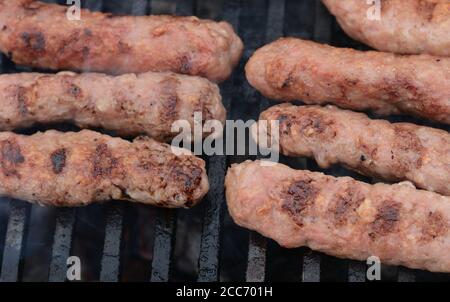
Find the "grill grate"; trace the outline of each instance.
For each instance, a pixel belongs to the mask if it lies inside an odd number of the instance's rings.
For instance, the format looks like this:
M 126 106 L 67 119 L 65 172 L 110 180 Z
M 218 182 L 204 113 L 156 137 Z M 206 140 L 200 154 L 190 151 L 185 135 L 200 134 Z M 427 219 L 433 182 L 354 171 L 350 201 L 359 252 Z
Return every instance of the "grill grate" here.
M 98 257 L 90 260 L 99 264 L 90 270 L 98 272 L 83 274 L 83 278 L 105 281 L 123 281 L 139 279 L 157 282 L 175 281 L 276 281 L 281 280 L 313 282 L 331 280 L 361 282 L 366 281 L 366 264 L 354 261 L 339 260 L 313 252 L 306 248 L 285 250 L 258 234 L 235 227 L 227 213 L 223 186 L 226 169 L 229 165 L 254 157 L 240 156 L 212 156 L 207 159 L 210 191 L 200 206 L 185 213 L 181 210 L 151 209 L 139 205 L 114 202 L 97 207 L 90 206 L 85 209 L 49 208 L 47 217 L 54 218 L 54 224 L 48 229 L 50 246 L 39 246 L 40 251 L 50 249 L 48 258 L 43 262 L 45 274 L 34 278 L 32 266 L 37 264 L 25 258 L 34 253 L 35 245 L 31 243 L 29 224 L 31 213 L 37 206 L 3 197 L 0 204 L 0 281 L 41 280 L 66 281 L 66 261 L 69 256 L 82 249 L 79 245 L 87 235 L 78 228 L 78 223 L 88 223 L 94 230 L 100 228 L 99 235 L 103 240 L 98 247 Z M 223 100 L 228 112 L 228 119 L 257 119 L 260 112 L 273 104 L 250 87 L 245 78 L 243 69 L 246 61 L 257 48 L 284 35 L 300 37 L 341 46 L 348 46 L 364 49 L 364 46 L 351 40 L 344 35 L 334 20 L 318 0 L 212 0 L 140 0 L 128 1 L 112 0 L 106 1 L 82 0 L 83 7 L 93 10 L 132 15 L 161 14 L 196 15 L 202 18 L 223 19 L 232 24 L 244 41 L 246 48 L 243 60 L 231 78 L 221 85 Z M 406 282 L 432 280 L 448 280 L 450 276 L 443 274 L 434 274 L 402 268 L 385 267 L 382 279 Z M 194 261 L 189 258 L 186 264 L 173 256 L 182 239 L 186 239 L 193 248 Z M 317 170 L 317 165 L 311 160 L 281 157 L 281 161 L 297 168 Z M 0 72 L 7 73 L 32 70 L 24 67 L 17 67 L 2 55 L 0 62 Z M 202 234 L 198 237 L 189 237 L 190 230 L 176 229 L 181 225 L 197 224 Z M 329 172 L 335 175 L 348 175 L 368 181 L 374 180 L 361 177 L 339 168 L 333 168 Z M 99 211 L 103 213 L 92 217 L 99 217 L 98 221 L 83 221 L 83 214 Z M 63 0 L 46 1 L 64 4 Z M 147 267 L 135 269 L 143 263 Z

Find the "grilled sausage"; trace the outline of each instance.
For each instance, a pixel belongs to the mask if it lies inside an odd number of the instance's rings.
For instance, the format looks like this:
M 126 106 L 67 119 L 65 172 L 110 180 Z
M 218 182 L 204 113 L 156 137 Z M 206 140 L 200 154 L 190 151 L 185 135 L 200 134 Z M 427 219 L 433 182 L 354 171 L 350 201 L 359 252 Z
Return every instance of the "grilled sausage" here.
M 380 1 L 380 7 L 369 4 L 363 0 L 322 0 L 337 20 L 346 33 L 352 37 L 379 50 L 384 51 L 405 54 L 421 54 L 426 53 L 438 56 L 450 56 L 450 2 L 446 0 L 398 0 Z M 368 13 L 375 16 L 379 13 L 379 20 L 368 17 Z
M 364 114 L 339 109 L 332 106 L 325 107 L 313 106 L 298 106 L 283 104 L 268 109 L 260 114 L 260 120 L 272 121 L 279 121 L 279 149 L 286 156 L 303 156 L 314 157 L 322 168 L 328 168 L 334 164 L 341 164 L 365 175 L 392 181 L 408 180 L 414 183 L 417 187 L 450 196 L 450 135 L 447 131 L 406 123 L 390 123 L 384 120 L 372 120 Z M 257 130 L 265 132 L 264 127 L 254 127 L 253 138 L 257 139 Z M 273 132 L 267 131 L 269 135 Z
M 374 52 L 364 52 L 348 49 L 342 49 L 293 38 L 283 38 L 260 49 L 255 53 L 246 66 L 247 78 L 251 85 L 268 97 L 283 101 L 301 100 L 308 104 L 320 104 L 331 103 L 343 108 L 357 110 L 371 110 L 381 115 L 404 113 L 444 123 L 450 124 L 450 58 L 438 58 L 427 55 L 409 56 L 400 56 L 386 53 Z
M 9 130 L 28 127 L 36 123 L 45 123 L 69 121 L 73 121 L 82 128 L 91 127 L 101 127 L 115 131 L 122 135 L 130 136 L 145 134 L 161 141 L 166 141 L 178 134 L 171 132 L 171 125 L 177 120 L 189 120 L 193 130 L 195 112 L 201 113 L 204 121 L 213 119 L 224 122 L 226 113 L 222 103 L 218 86 L 203 78 L 169 73 L 156 73 L 150 72 L 138 75 L 130 74 L 113 77 L 101 74 L 75 74 L 68 71 L 54 75 L 50 74 L 27 73 L 4 75 L 0 75 L 0 130 Z
M 127 200 L 169 208 L 190 207 L 197 203 L 208 192 L 208 180 L 206 174 L 204 161 L 192 155 L 184 155 L 176 156 L 172 151 L 170 145 L 159 143 L 149 138 L 137 138 L 133 142 L 111 137 L 87 130 L 75 133 L 63 133 L 51 130 L 44 133 L 38 133 L 31 136 L 25 136 L 7 132 L 0 132 L 0 194 L 41 204 L 57 206 L 78 206 L 111 199 Z
M 398 265 L 438 272 L 450 272 L 450 236 L 449 232 L 450 216 L 450 198 L 426 191 L 417 190 L 405 183 L 393 185 L 381 184 L 370 185 L 347 177 L 337 178 L 303 170 L 294 170 L 284 165 L 264 166 L 257 162 L 248 162 L 233 166 L 228 172 L 226 178 L 226 194 L 229 211 L 235 222 L 241 226 L 258 232 L 277 241 L 280 245 L 290 248 L 305 246 L 337 257 L 364 260 L 371 256 L 377 256 L 383 264 Z
M 140 73 L 150 71 L 171 71 L 184 74 L 204 76 L 214 81 L 222 81 L 228 77 L 239 60 L 243 49 L 242 42 L 228 23 L 203 20 L 193 17 L 153 16 L 118 16 L 85 10 L 81 10 L 81 20 L 69 20 L 66 15 L 69 7 L 29 0 L 0 0 L 0 50 L 9 56 L 15 63 L 29 66 L 52 69 L 93 71 L 117 74 L 128 73 Z

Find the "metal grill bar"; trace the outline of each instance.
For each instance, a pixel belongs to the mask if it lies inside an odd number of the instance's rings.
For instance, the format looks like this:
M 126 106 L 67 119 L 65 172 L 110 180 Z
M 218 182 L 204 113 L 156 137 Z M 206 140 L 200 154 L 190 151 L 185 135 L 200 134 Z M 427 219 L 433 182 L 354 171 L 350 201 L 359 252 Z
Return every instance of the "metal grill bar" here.
M 366 272 L 367 268 L 365 263 L 356 261 L 353 261 L 349 260 L 348 262 L 349 266 L 348 271 L 348 281 L 351 282 L 365 282 L 366 280 Z
M 413 270 L 402 267 L 401 266 L 398 270 L 398 281 L 401 282 L 415 282 L 416 280 L 416 278 Z
M 177 0 L 176 7 L 176 13 L 177 15 L 186 16 L 190 16 L 195 15 L 196 7 L 196 1 L 194 0 Z
M 321 259 L 319 255 L 311 251 L 307 251 L 303 258 L 302 279 L 303 282 L 319 282 L 320 280 L 320 267 Z
M 100 281 L 113 282 L 117 282 L 119 279 L 120 257 L 121 238 L 122 234 L 123 210 L 123 205 L 119 204 L 108 206 L 106 218 L 105 237 L 103 254 L 101 266 Z
M 75 209 L 67 208 L 58 208 L 56 215 L 56 222 L 54 236 L 54 241 L 52 249 L 52 257 L 50 265 L 49 276 L 49 282 L 62 282 L 66 280 L 66 276 L 67 260 L 70 255 L 71 246 L 72 238 L 73 228 L 75 221 Z
M 150 281 L 155 282 L 165 282 L 169 281 L 170 275 L 170 269 L 174 238 L 175 234 L 175 227 L 176 215 L 175 210 L 160 209 L 157 214 L 155 225 L 155 236 L 153 253 L 151 277 Z M 175 0 L 167 1 L 153 0 L 151 3 L 151 12 L 154 14 L 176 14 L 176 4 Z
M 118 204 L 107 206 L 105 233 L 105 236 L 103 254 L 101 262 L 100 281 L 111 282 L 115 282 L 119 280 L 120 268 L 120 253 L 122 232 L 123 214 L 123 205 Z M 110 0 L 101 7 L 106 7 L 109 12 L 118 14 L 121 13 L 144 15 L 147 13 L 147 1 L 131 2 L 126 2 L 119 0 Z
M 227 161 L 225 156 L 220 156 L 216 155 L 209 159 L 208 175 L 210 182 L 210 189 L 205 201 L 207 205 L 203 222 L 198 268 L 198 282 L 209 282 L 218 281 L 219 277 L 219 263 L 220 235 L 221 215 L 224 202 L 224 189 L 223 191 L 224 176 L 227 166 Z M 238 28 L 239 2 L 235 0 L 225 2 L 223 15 L 223 19 L 228 22 L 236 29 Z M 234 89 L 233 84 L 234 76 L 221 86 L 224 105 L 229 115 L 230 111 L 232 93 Z
M 251 232 L 249 242 L 248 263 L 246 275 L 246 282 L 265 282 L 266 268 L 267 240 L 267 239 L 255 232 Z
M 224 174 L 226 170 L 226 160 L 225 156 L 216 156 L 209 158 L 209 168 L 208 175 L 210 182 L 210 190 L 207 195 L 205 202 L 208 204 L 205 212 L 201 241 L 198 268 L 199 266 L 198 279 L 199 282 L 207 282 L 218 281 L 220 238 L 220 230 L 222 206 L 224 202 L 224 191 L 223 187 L 224 179 Z
M 146 0 L 136 0 L 132 2 L 131 13 L 133 15 L 140 16 L 148 14 L 150 9 L 149 2 Z
M 251 231 L 249 241 L 249 246 L 248 261 L 246 279 L 249 282 L 263 282 L 265 279 L 266 264 L 267 244 L 267 239 Z M 278 38 L 283 36 L 285 8 L 285 0 L 270 0 L 268 4 L 267 21 L 266 27 L 265 42 L 269 43 Z M 260 102 L 259 111 L 262 111 L 269 107 L 269 101 L 265 98 L 260 98 Z
M 66 280 L 66 276 L 67 260 L 70 255 L 72 236 L 75 220 L 75 209 L 65 208 L 57 210 L 52 256 L 49 272 L 49 282 L 62 282 Z M 95 11 L 100 11 L 103 7 L 103 1 L 91 0 L 82 1 L 82 6 L 87 9 Z
M 27 218 L 27 210 L 29 205 L 10 198 L 10 211 L 7 229 L 2 265 L 0 276 L 0 282 L 13 282 L 18 281 L 19 267 L 21 257 L 25 225 Z
M 153 255 L 152 267 L 151 282 L 165 282 L 169 281 L 170 273 L 170 266 L 174 236 L 173 236 L 175 228 L 175 214 L 173 210 L 161 209 L 160 210 L 157 215 L 155 229 L 155 237 Z
M 331 36 L 331 27 L 330 25 L 331 21 L 327 20 L 326 16 L 326 12 L 322 5 L 320 1 L 316 1 L 312 4 L 311 1 L 307 1 L 300 4 L 303 5 L 300 9 L 304 12 L 314 10 L 314 17 L 312 37 L 317 40 L 320 40 L 324 42 L 328 42 Z M 321 274 L 321 256 L 312 251 L 309 251 L 303 255 L 302 268 L 302 282 L 320 282 Z M 296 34 L 301 36 L 305 39 L 311 33 L 301 32 L 296 32 Z M 307 158 L 307 163 L 309 160 Z
M 103 8 L 103 0 L 83 0 L 85 1 L 81 1 L 83 7 L 92 11 L 101 11 Z

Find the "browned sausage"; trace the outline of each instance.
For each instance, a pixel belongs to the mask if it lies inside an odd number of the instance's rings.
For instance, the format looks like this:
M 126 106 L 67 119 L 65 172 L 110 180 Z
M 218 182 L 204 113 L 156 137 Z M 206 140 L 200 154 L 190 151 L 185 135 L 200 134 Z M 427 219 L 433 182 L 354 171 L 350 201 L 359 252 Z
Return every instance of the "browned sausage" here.
M 49 69 L 95 71 L 117 74 L 128 73 L 140 73 L 150 71 L 171 71 L 184 74 L 204 76 L 214 81 L 222 81 L 228 77 L 239 60 L 243 49 L 242 42 L 228 23 L 203 20 L 193 17 L 153 16 L 117 16 L 85 10 L 81 10 L 81 21 L 69 20 L 66 15 L 68 7 L 29 0 L 0 0 L 0 50 L 9 56 L 15 63 Z
M 405 183 L 393 185 L 381 184 L 370 185 L 347 177 L 337 178 L 303 170 L 295 170 L 280 164 L 273 166 L 263 166 L 258 162 L 248 162 L 233 166 L 228 172 L 226 178 L 226 194 L 229 211 L 235 222 L 241 226 L 254 230 L 276 241 L 283 246 L 291 248 L 305 246 L 337 257 L 364 260 L 371 256 L 377 256 L 384 265 L 400 265 L 437 272 L 450 272 L 450 235 L 449 231 L 450 217 L 450 198 L 426 191 L 418 190 Z
M 77 74 L 69 72 L 64 72 L 55 75 L 51 74 L 28 73 L 0 75 L 0 130 L 11 130 L 17 128 L 29 127 L 35 123 L 48 123 L 68 121 L 73 121 L 82 128 L 91 127 L 101 127 L 115 131 L 122 135 L 131 136 L 145 134 L 163 142 L 172 138 L 178 133 L 171 132 L 172 124 L 178 120 L 188 120 L 193 130 L 195 112 L 201 113 L 203 120 L 217 120 L 224 122 L 226 113 L 221 101 L 221 97 L 218 86 L 203 78 L 169 73 L 159 73 L 129 74 L 116 77 L 93 73 Z
M 62 133 L 53 130 L 28 136 L 19 135 L 8 132 L 0 132 L 0 194 L 41 204 L 57 206 L 76 206 L 113 199 L 120 199 L 171 208 L 192 206 L 202 199 L 209 189 L 204 160 L 191 155 L 176 156 L 169 145 L 160 143 L 148 138 L 139 138 L 131 142 L 118 138 L 114 138 L 87 130 L 75 133 Z
M 312 106 L 295 106 L 287 104 L 282 104 L 268 109 L 261 114 L 260 120 L 279 121 L 279 146 L 282 153 L 288 156 L 303 156 L 314 157 L 322 168 L 327 168 L 334 164 L 341 164 L 351 169 L 366 175 L 392 181 L 408 180 L 414 183 L 417 187 L 450 196 L 450 135 L 447 131 L 406 123 L 390 123 L 384 120 L 372 120 L 364 114 L 340 109 L 330 106 L 326 107 Z M 259 130 L 264 132 L 264 127 L 254 127 Z
M 336 17 L 339 23 L 348 35 L 379 50 L 404 54 L 421 54 L 426 53 L 438 56 L 450 56 L 450 1 L 446 0 L 394 0 L 384 1 L 376 0 L 381 3 L 378 7 L 372 3 L 362 0 L 321 0 Z M 379 20 L 372 18 L 378 14 Z
M 363 52 L 350 49 L 343 49 L 292 38 L 284 38 L 258 49 L 246 66 L 247 78 L 253 87 L 260 91 L 267 97 L 283 101 L 301 100 L 308 104 L 320 104 L 331 103 L 343 108 L 357 110 L 370 110 L 383 115 L 404 113 L 444 123 L 450 124 L 450 58 L 440 58 L 427 55 L 409 56 L 400 56 L 387 53 L 373 52 Z

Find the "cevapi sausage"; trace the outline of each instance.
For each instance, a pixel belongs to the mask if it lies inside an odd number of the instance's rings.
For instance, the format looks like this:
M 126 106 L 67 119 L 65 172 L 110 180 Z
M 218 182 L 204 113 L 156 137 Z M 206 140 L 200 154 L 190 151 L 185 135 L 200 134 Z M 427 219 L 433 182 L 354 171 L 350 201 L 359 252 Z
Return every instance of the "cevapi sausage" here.
M 29 66 L 58 70 L 96 71 L 116 74 L 131 73 L 140 73 L 150 71 L 170 71 L 178 73 L 203 76 L 215 81 L 223 81 L 228 77 L 239 60 L 243 49 L 242 42 L 228 23 L 203 20 L 193 17 L 155 16 L 114 16 L 104 13 L 81 10 L 80 20 L 68 20 L 67 15 L 68 7 L 31 0 L 0 0 L 0 50 L 11 58 L 15 63 Z
M 174 154 L 170 146 L 145 137 L 137 138 L 133 142 L 111 137 L 87 130 L 63 133 L 53 130 L 28 136 L 19 135 L 9 132 L 0 132 L 0 195 L 21 199 L 45 205 L 62 206 L 79 206 L 111 199 L 126 200 L 170 208 L 194 206 L 207 192 L 209 187 L 203 160 L 185 152 L 181 155 Z
M 57 74 L 22 73 L 0 75 L 0 130 L 4 131 L 19 128 L 29 127 L 36 123 L 74 122 L 82 128 L 95 127 L 102 127 L 109 130 L 113 130 L 122 135 L 131 136 L 144 134 L 161 141 L 166 141 L 174 137 L 177 133 L 171 131 L 172 124 L 178 120 L 187 120 L 194 128 L 194 116 L 196 112 L 202 115 L 203 120 L 217 120 L 224 123 L 226 113 L 221 101 L 221 97 L 218 86 L 203 78 L 169 73 L 159 73 L 149 72 L 142 74 L 129 74 L 118 76 L 111 76 L 93 73 L 77 74 L 70 72 L 62 72 Z
M 253 162 L 248 161 L 231 167 L 226 176 L 226 195 L 228 208 L 233 219 L 238 225 L 258 232 L 265 236 L 273 239 L 283 246 L 290 248 L 305 246 L 338 257 L 366 261 L 369 256 L 378 256 L 382 264 L 393 265 L 401 265 L 416 269 L 423 269 L 435 272 L 450 272 L 450 228 L 450 198 L 426 191 L 417 190 L 406 183 L 392 185 L 380 184 L 371 185 L 346 177 L 337 178 L 320 173 L 301 170 L 294 170 L 281 164 L 273 166 L 262 166 L 259 161 Z
M 362 174 L 390 181 L 396 181 L 407 180 L 413 182 L 417 187 L 445 195 L 450 196 L 450 135 L 447 131 L 406 123 L 393 123 L 383 120 L 372 120 L 364 114 L 340 109 L 333 106 L 322 107 L 316 106 L 297 106 L 285 104 L 272 107 L 261 113 L 260 120 L 268 121 L 267 125 L 270 127 L 272 121 L 279 121 L 279 150 L 286 156 L 303 156 L 314 157 L 322 168 L 328 168 L 334 164 L 341 164 Z M 257 139 L 256 131 L 266 132 L 264 127 L 254 127 L 253 137 Z M 266 128 L 269 135 L 273 132 Z
M 344 49 L 293 38 L 284 38 L 258 49 L 246 66 L 247 78 L 251 85 L 269 98 L 284 101 L 301 100 L 308 104 L 322 104 L 331 103 L 343 108 L 362 111 L 370 110 L 382 115 L 405 113 L 450 125 L 450 58 L 440 58 L 427 55 L 405 56 L 370 51 L 364 52 L 348 49 Z
M 379 50 L 384 51 L 405 54 L 421 54 L 426 53 L 438 56 L 450 56 L 450 0 L 399 0 L 379 1 L 379 6 L 364 0 L 321 0 L 336 17 L 338 22 L 348 35 Z

